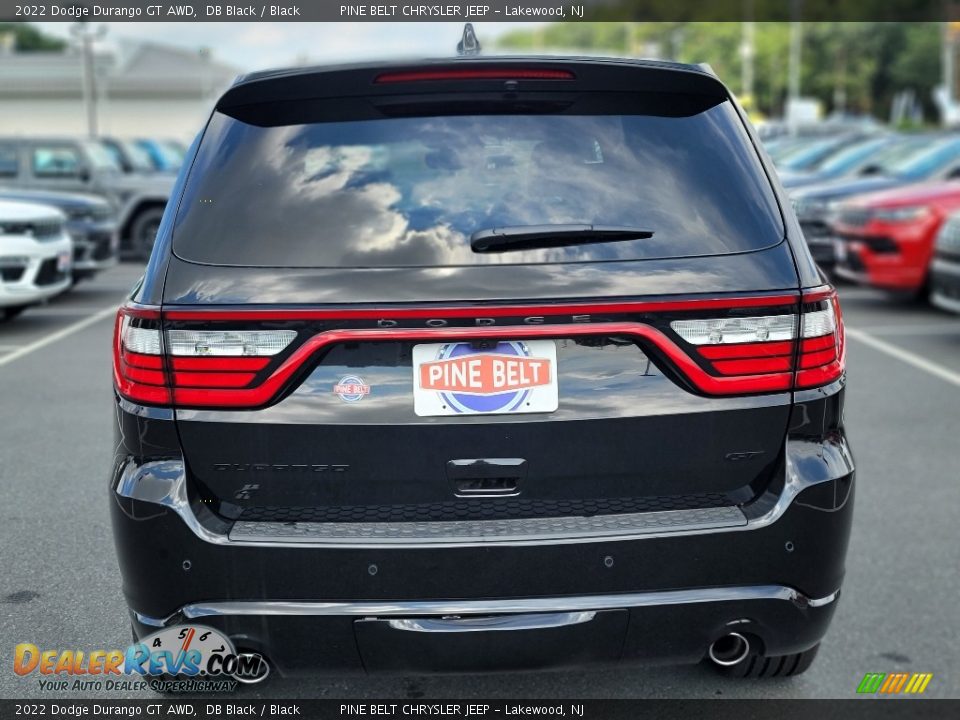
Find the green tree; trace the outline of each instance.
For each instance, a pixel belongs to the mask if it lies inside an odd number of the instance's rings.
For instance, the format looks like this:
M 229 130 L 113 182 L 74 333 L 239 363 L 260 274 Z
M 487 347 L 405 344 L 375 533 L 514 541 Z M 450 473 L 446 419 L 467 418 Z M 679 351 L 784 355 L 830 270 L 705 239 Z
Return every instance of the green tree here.
M 15 47 L 18 52 L 49 51 L 60 51 L 67 45 L 64 40 L 45 34 L 30 24 L 24 23 L 0 23 L 0 35 L 12 33 L 15 39 Z
M 935 108 L 931 100 L 932 89 L 941 82 L 940 59 L 941 26 L 936 23 L 896 23 L 860 22 L 842 23 L 808 22 L 803 24 L 801 94 L 819 99 L 828 112 L 837 109 L 870 113 L 886 119 L 894 95 L 906 89 L 914 90 L 929 120 L 935 118 Z M 707 62 L 736 93 L 741 93 L 742 23 L 732 22 L 612 22 L 608 23 L 556 23 L 530 31 L 515 31 L 501 37 L 497 46 L 532 51 L 539 49 L 577 50 L 594 53 L 639 55 L 656 46 L 660 56 L 684 62 Z M 790 25 L 785 22 L 759 22 L 755 24 L 754 57 L 754 106 L 766 114 L 782 114 L 787 88 Z

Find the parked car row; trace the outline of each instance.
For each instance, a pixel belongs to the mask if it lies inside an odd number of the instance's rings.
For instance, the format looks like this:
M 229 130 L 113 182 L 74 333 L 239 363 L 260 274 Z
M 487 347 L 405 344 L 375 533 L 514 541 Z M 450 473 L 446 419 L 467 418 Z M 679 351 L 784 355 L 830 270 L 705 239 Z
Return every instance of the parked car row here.
M 27 308 L 65 291 L 71 285 L 72 255 L 72 241 L 66 229 L 66 216 L 52 206 L 0 200 L 0 320 L 12 319 Z
M 177 172 L 186 152 L 183 146 L 167 140 L 102 138 L 97 140 L 62 137 L 46 138 L 15 137 L 0 139 L 0 321 L 13 318 L 32 305 L 43 302 L 116 263 L 120 255 L 141 261 L 149 256 Z
M 162 144 L 158 141 L 125 141 L 108 138 L 96 140 L 61 137 L 34 138 L 26 137 L 0 138 L 0 192 L 31 190 L 94 194 L 104 198 L 110 205 L 117 227 L 120 253 L 124 256 L 144 260 L 149 256 L 178 168 L 174 159 L 183 155 L 177 155 L 173 144 L 165 143 L 169 162 L 161 169 L 151 159 L 147 144 Z
M 912 134 L 838 131 L 835 135 L 781 136 L 768 140 L 768 153 L 778 168 L 814 258 L 825 271 L 846 280 L 911 297 L 928 298 L 939 307 L 960 313 L 960 218 L 950 217 L 960 211 L 960 135 L 941 133 Z

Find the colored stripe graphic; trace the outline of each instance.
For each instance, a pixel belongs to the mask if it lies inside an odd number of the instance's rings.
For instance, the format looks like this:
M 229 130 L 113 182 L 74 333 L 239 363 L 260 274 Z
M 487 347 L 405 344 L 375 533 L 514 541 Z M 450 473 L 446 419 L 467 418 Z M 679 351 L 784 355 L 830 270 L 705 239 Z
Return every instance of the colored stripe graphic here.
M 864 677 L 857 689 L 856 693 L 863 693 L 872 694 L 878 691 L 886 675 L 885 673 L 867 673 Z
M 913 677 L 917 679 L 917 681 L 914 685 L 913 689 L 907 691 L 916 694 L 923 693 L 926 689 L 933 676 L 933 673 L 915 673 Z
M 899 672 L 895 673 L 866 673 L 857 688 L 855 692 L 863 694 L 922 694 L 926 689 L 933 677 L 933 673 L 916 673 Z

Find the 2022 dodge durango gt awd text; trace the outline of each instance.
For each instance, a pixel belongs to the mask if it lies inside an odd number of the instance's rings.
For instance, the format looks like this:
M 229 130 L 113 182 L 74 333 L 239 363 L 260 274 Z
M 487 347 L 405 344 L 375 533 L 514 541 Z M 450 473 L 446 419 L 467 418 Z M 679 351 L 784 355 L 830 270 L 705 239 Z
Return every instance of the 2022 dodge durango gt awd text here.
M 119 436 L 110 503 L 125 596 L 137 636 L 190 621 L 214 628 L 281 671 L 466 671 L 554 667 L 618 661 L 695 663 L 707 658 L 737 675 L 795 675 L 810 665 L 837 605 L 851 520 L 854 469 L 843 426 L 844 334 L 835 292 L 817 272 L 794 218 L 741 113 L 718 78 L 700 68 L 666 63 L 590 60 L 474 58 L 443 62 L 292 70 L 245 76 L 222 96 L 181 173 L 144 278 L 117 316 L 114 367 Z

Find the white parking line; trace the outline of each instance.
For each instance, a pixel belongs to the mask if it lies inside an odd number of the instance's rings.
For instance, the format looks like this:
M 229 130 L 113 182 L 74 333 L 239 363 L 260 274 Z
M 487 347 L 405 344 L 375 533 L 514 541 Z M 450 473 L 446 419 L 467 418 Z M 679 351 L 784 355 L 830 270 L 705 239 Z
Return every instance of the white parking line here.
M 9 354 L 0 357 L 0 366 L 6 365 L 35 351 L 43 348 L 75 333 L 101 320 L 114 315 L 120 303 L 105 308 L 77 322 L 67 326 L 37 341 L 20 347 Z
M 34 319 L 41 318 L 49 319 L 54 316 L 59 317 L 80 316 L 87 317 L 92 313 L 98 312 L 100 308 L 81 308 L 69 306 L 48 306 L 44 307 L 31 308 L 30 317 Z
M 838 290 L 838 294 L 842 303 L 844 299 L 856 300 L 875 299 L 884 299 L 884 295 L 879 291 L 866 288 L 850 288 L 841 286 Z
M 902 349 L 873 336 L 869 333 L 862 330 L 846 327 L 845 332 L 846 336 L 854 339 L 925 372 L 960 387 L 960 374 L 909 351 Z
M 876 335 L 922 335 L 955 334 L 960 336 L 960 322 L 952 323 L 930 324 L 926 325 L 904 325 L 868 326 L 859 330 Z

